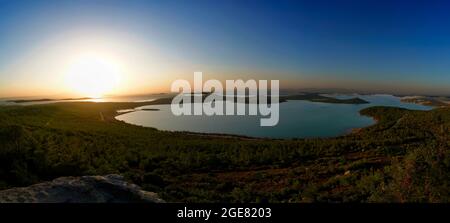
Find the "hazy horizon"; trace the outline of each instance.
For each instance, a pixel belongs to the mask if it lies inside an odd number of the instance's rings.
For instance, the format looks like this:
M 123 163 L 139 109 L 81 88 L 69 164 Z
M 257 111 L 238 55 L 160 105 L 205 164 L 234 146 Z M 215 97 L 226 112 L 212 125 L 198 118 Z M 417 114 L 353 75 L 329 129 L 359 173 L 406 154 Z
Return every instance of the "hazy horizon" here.
M 253 79 L 280 80 L 281 89 L 345 89 L 360 92 L 414 95 L 450 95 L 450 29 L 449 2 L 426 2 L 409 5 L 407 1 L 326 1 L 322 2 L 282 1 L 275 4 L 259 1 L 197 1 L 193 2 L 175 1 L 30 1 L 0 1 L 0 98 L 62 95 L 66 97 L 95 97 L 107 95 L 130 95 L 169 92 L 172 81 L 179 79 L 192 80 L 194 71 L 204 72 L 205 79 Z

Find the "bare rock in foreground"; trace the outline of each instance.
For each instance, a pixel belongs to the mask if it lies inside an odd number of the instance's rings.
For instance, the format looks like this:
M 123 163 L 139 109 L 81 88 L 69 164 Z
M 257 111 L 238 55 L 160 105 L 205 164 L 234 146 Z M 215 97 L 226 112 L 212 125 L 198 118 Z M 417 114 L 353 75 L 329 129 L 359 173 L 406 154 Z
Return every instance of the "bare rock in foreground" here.
M 58 178 L 52 181 L 37 184 L 26 187 L 7 189 L 0 192 L 0 202 L 25 203 L 102 203 L 106 202 L 119 203 L 131 202 L 136 203 L 141 202 L 160 203 L 164 201 L 158 197 L 156 193 L 141 190 L 139 186 L 125 182 L 122 176 L 118 175 L 107 175 L 105 176 L 93 176 L 71 177 L 64 177 Z

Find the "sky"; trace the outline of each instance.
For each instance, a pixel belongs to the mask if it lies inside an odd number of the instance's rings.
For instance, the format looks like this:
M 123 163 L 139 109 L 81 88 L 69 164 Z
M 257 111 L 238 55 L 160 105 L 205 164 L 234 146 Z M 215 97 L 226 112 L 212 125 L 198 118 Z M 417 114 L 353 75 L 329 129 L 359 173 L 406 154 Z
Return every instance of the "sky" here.
M 146 1 L 44 0 L 0 0 L 0 97 L 55 95 L 82 95 L 90 92 L 86 88 L 98 88 L 96 93 L 125 94 L 154 93 L 169 91 L 172 81 L 179 79 L 192 80 L 194 71 L 204 72 L 204 79 L 255 79 L 280 80 L 281 87 L 286 89 L 329 88 L 353 89 L 357 91 L 371 91 L 379 93 L 430 94 L 450 94 L 450 1 L 347 1 L 271 1 L 223 0 Z M 107 82 L 101 87 L 94 85 Z

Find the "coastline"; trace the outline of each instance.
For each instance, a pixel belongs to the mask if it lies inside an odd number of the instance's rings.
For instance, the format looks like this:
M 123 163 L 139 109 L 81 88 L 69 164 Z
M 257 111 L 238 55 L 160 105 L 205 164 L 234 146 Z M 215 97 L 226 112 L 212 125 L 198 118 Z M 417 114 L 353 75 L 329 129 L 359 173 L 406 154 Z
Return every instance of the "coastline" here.
M 48 169 L 56 169 L 55 162 L 43 162 L 42 160 L 64 160 L 64 164 L 73 168 L 58 173 L 55 177 L 72 175 L 76 171 L 83 175 L 87 175 L 87 170 L 115 172 L 122 174 L 136 184 L 157 192 L 167 202 L 222 201 L 231 201 L 236 190 L 244 185 L 264 185 L 247 189 L 256 192 L 249 199 L 256 200 L 258 196 L 269 197 L 275 192 L 282 195 L 273 201 L 293 201 L 292 197 L 298 197 L 298 192 L 320 187 L 324 189 L 315 192 L 310 196 L 323 196 L 327 199 L 345 196 L 340 192 L 351 193 L 358 193 L 360 187 L 350 186 L 373 178 L 365 173 L 370 169 L 377 171 L 375 176 L 390 177 L 389 172 L 383 172 L 398 157 L 408 157 L 412 145 L 427 149 L 436 143 L 445 143 L 447 126 L 440 127 L 443 119 L 436 118 L 444 115 L 448 117 L 448 109 L 434 109 L 430 111 L 416 111 L 391 107 L 369 107 L 360 112 L 379 121 L 374 126 L 366 127 L 360 133 L 328 138 L 273 139 L 247 138 L 235 136 L 162 131 L 151 128 L 133 125 L 111 119 L 110 115 L 117 114 L 115 109 L 123 109 L 143 105 L 139 103 L 114 103 L 67 102 L 53 104 L 30 106 L 0 106 L 0 115 L 7 118 L 2 122 L 4 133 L 17 132 L 24 143 L 37 140 L 37 148 L 40 153 L 26 153 Z M 219 187 L 205 187 L 205 181 L 209 185 L 224 185 Z M 294 181 L 309 182 L 308 184 L 293 184 Z M 437 137 L 422 138 L 431 133 Z M 289 188 L 291 192 L 286 195 L 284 188 Z M 44 154 L 44 157 L 34 157 L 34 154 Z M 414 134 L 408 138 L 401 137 L 406 134 Z M 35 180 L 42 180 L 47 175 L 43 175 Z M 356 179 L 351 183 L 344 182 L 349 179 Z M 226 185 L 230 185 L 230 189 L 223 191 Z M 48 139 L 54 145 L 49 148 Z M 105 114 L 104 120 L 99 114 Z M 27 172 L 34 173 L 34 168 Z M 73 145 L 67 142 L 78 142 Z M 394 124 L 400 128 L 392 128 Z M 402 122 L 397 121 L 403 116 Z M 370 183 L 366 188 L 372 188 Z

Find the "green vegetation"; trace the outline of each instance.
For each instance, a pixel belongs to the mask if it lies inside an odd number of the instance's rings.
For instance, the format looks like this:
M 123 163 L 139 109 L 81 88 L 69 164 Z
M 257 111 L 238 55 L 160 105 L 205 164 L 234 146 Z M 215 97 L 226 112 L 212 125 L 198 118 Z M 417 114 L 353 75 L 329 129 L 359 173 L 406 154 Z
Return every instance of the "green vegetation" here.
M 118 173 L 147 190 L 154 191 L 167 201 L 208 202 L 409 202 L 450 202 L 450 139 L 450 108 L 440 108 L 429 111 L 414 111 L 389 107 L 374 107 L 362 110 L 361 114 L 371 116 L 378 120 L 377 124 L 346 136 L 325 139 L 272 140 L 159 131 L 155 129 L 129 125 L 114 119 L 115 111 L 159 102 L 135 103 L 114 103 L 69 102 L 43 105 L 25 106 L 0 106 L 0 189 L 27 185 L 62 176 L 92 175 Z

